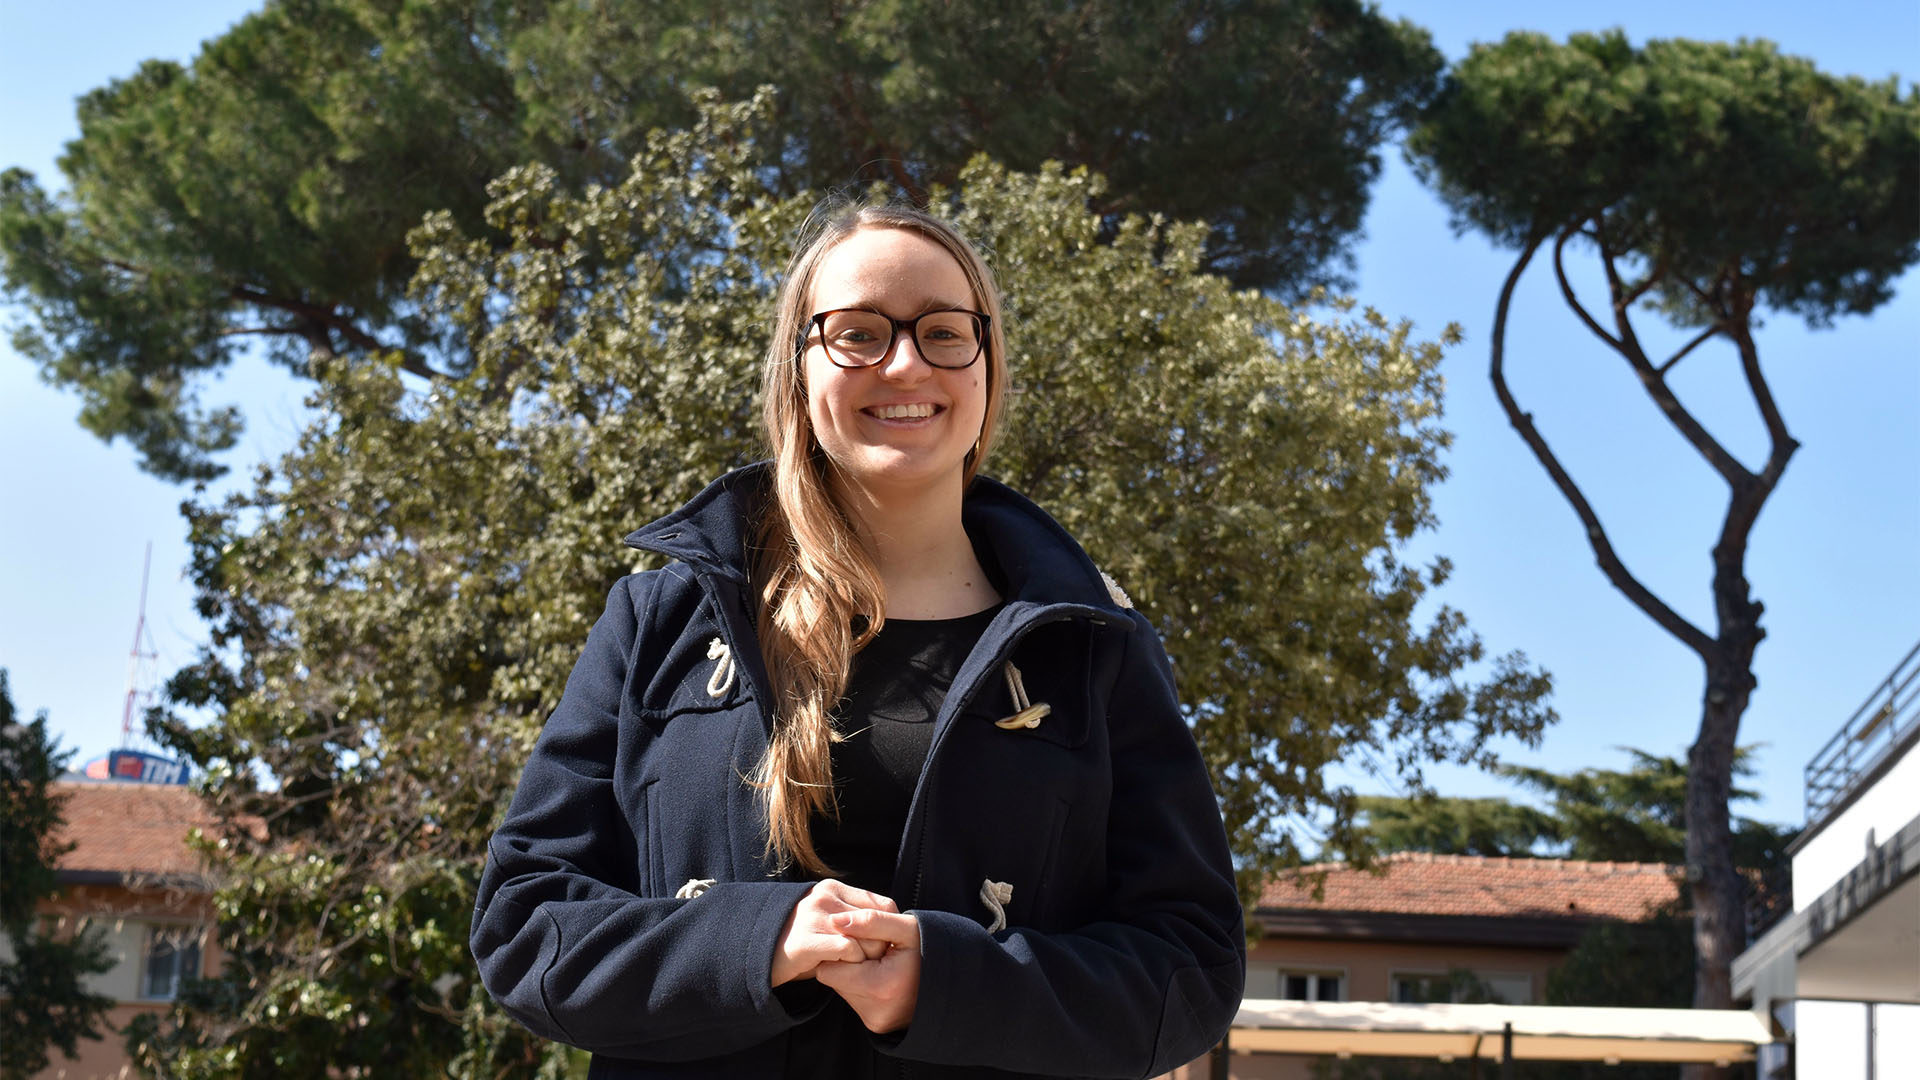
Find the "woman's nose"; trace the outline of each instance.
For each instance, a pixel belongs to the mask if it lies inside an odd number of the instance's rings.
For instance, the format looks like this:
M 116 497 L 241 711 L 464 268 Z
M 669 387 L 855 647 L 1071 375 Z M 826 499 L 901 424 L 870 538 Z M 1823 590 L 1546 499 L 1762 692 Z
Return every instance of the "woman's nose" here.
M 933 369 L 922 353 L 913 335 L 908 333 L 897 334 L 890 352 L 878 362 L 881 376 L 894 380 L 909 380 L 916 381 L 929 375 Z

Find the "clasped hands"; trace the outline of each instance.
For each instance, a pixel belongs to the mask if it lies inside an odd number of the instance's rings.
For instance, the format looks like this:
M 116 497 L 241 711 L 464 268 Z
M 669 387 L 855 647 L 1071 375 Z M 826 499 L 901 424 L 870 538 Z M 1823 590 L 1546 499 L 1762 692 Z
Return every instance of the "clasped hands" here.
M 785 923 L 772 957 L 771 984 L 776 987 L 793 980 L 813 977 L 845 998 L 871 1032 L 882 1033 L 903 1029 L 913 1018 L 920 974 L 919 930 L 917 920 L 911 914 L 901 914 L 892 899 L 830 879 L 820 881 L 801 899 Z

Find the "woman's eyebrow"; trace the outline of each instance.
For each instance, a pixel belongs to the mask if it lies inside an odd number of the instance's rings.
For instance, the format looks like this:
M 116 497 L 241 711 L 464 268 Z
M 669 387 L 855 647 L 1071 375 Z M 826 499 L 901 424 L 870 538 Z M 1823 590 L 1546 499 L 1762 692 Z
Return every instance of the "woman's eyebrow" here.
M 945 298 L 934 297 L 926 300 L 921 306 L 914 310 L 914 317 L 924 314 L 937 311 L 965 310 L 971 308 L 968 301 L 955 301 Z M 888 314 L 874 301 L 861 301 L 845 305 L 835 310 L 862 310 L 884 315 Z

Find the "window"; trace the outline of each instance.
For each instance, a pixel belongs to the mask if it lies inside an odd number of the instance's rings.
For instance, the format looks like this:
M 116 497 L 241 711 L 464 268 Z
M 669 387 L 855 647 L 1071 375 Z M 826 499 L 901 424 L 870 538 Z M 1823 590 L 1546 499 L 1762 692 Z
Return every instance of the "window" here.
M 141 996 L 146 999 L 169 1000 L 177 997 L 182 981 L 199 976 L 201 927 L 174 924 L 161 924 L 150 927 L 144 957 Z
M 1394 972 L 1391 978 L 1391 1000 L 1397 1003 L 1484 1003 L 1529 1004 L 1533 1001 L 1531 977 L 1525 973 L 1474 971 L 1455 969 L 1449 972 Z
M 1333 972 L 1312 972 L 1281 970 L 1278 974 L 1278 996 L 1283 999 L 1305 1001 L 1344 1001 L 1344 975 Z
M 1392 1002 L 1403 1004 L 1449 1002 L 1455 999 L 1451 976 L 1443 973 L 1396 973 L 1392 979 Z
M 1531 976 L 1526 973 L 1502 972 L 1479 972 L 1479 977 L 1488 989 L 1493 1000 L 1508 1004 L 1531 1004 L 1534 1000 Z

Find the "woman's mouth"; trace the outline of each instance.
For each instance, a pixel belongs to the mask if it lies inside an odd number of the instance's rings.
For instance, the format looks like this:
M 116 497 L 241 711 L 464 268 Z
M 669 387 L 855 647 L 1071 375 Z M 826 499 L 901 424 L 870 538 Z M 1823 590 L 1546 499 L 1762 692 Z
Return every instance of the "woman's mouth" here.
M 928 402 L 917 402 L 871 406 L 862 411 L 880 420 L 912 420 L 929 418 L 938 411 L 938 407 Z

